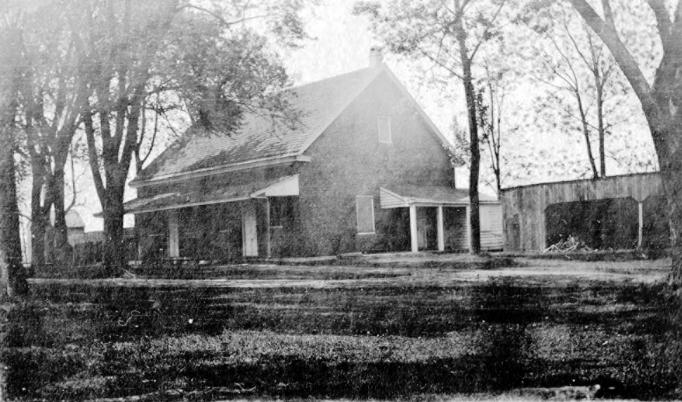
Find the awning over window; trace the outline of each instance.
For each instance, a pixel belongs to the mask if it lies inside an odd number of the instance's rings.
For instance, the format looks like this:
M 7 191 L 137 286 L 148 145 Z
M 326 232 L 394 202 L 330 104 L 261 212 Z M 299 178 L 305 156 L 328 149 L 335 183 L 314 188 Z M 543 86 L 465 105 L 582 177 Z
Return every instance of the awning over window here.
M 299 196 L 299 179 L 297 174 L 266 181 L 256 181 L 240 185 L 223 186 L 210 191 L 181 193 L 177 192 L 161 194 L 150 198 L 140 198 L 129 201 L 124 204 L 125 213 L 140 213 L 174 209 L 203 205 L 236 202 L 256 198 L 291 196 Z
M 299 196 L 299 175 L 293 175 L 284 177 L 262 189 L 254 192 L 249 196 L 253 197 L 274 197 L 295 196 Z
M 469 204 L 469 197 L 467 189 L 456 189 L 445 186 L 428 186 L 406 185 L 393 185 L 380 188 L 380 205 L 382 209 L 408 207 L 411 205 L 434 206 L 442 205 L 461 206 L 465 206 Z M 479 193 L 479 199 L 480 203 L 499 203 L 496 198 L 483 193 Z

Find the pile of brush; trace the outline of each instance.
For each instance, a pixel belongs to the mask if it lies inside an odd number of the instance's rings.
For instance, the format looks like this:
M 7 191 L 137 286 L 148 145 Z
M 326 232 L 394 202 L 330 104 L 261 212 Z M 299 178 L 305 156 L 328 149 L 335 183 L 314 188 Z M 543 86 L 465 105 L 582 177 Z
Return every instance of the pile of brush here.
M 588 246 L 576 236 L 570 235 L 566 240 L 560 241 L 546 248 L 543 252 L 561 252 L 586 251 L 593 251 L 593 249 Z

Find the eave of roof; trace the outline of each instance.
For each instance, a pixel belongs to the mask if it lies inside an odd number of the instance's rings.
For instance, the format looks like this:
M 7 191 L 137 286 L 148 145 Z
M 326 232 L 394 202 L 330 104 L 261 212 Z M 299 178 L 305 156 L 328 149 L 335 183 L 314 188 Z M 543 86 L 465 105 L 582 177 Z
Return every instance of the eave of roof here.
M 645 172 L 629 173 L 596 178 L 591 178 L 575 179 L 555 181 L 548 181 L 523 185 L 502 188 L 501 190 L 502 194 L 509 191 L 524 189 L 539 186 L 556 185 L 578 183 L 598 183 L 626 177 L 643 176 L 653 176 L 660 175 L 660 171 L 653 171 L 649 172 Z
M 385 192 L 402 201 L 401 205 L 395 205 L 391 207 L 404 207 L 412 205 L 419 205 L 423 206 L 436 205 L 466 206 L 470 204 L 468 189 L 457 188 L 453 188 L 445 186 L 419 185 L 400 184 L 380 188 L 380 192 Z M 479 192 L 479 204 L 483 205 L 490 204 L 498 204 L 501 202 L 489 194 Z
M 163 184 L 170 184 L 182 181 L 213 175 L 250 169 L 261 167 L 281 165 L 299 162 L 306 163 L 312 161 L 309 156 L 297 154 L 286 155 L 257 159 L 241 162 L 184 172 L 155 177 L 151 179 L 143 180 L 135 179 L 130 182 L 130 186 L 135 188 Z
M 147 198 L 137 198 L 124 202 L 124 213 L 143 213 L 177 209 L 205 205 L 220 204 L 269 197 L 299 196 L 299 175 L 288 175 L 266 180 L 242 184 L 225 186 L 208 191 L 197 191 L 171 192 L 160 194 Z M 101 211 L 94 216 L 101 216 Z

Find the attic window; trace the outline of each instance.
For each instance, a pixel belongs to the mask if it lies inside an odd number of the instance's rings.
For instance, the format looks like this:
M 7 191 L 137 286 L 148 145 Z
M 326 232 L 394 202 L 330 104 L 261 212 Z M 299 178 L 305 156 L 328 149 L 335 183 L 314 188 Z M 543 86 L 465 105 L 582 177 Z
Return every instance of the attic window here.
M 373 196 L 369 195 L 360 195 L 356 197 L 357 230 L 359 234 L 374 234 L 375 232 Z
M 377 120 L 378 130 L 378 139 L 379 143 L 386 144 L 392 144 L 391 120 L 389 116 L 378 116 Z

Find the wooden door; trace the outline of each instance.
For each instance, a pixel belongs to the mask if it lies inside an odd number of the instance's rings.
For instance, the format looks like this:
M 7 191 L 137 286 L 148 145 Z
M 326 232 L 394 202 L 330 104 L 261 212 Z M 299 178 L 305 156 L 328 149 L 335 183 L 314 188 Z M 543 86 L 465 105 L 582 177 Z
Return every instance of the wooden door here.
M 253 257 L 258 256 L 257 227 L 256 212 L 255 205 L 250 202 L 242 206 L 242 228 L 243 250 L 243 255 L 246 257 Z
M 437 247 L 436 218 L 437 212 L 437 208 L 433 207 L 417 207 L 417 228 L 418 246 L 419 250 L 435 250 Z

